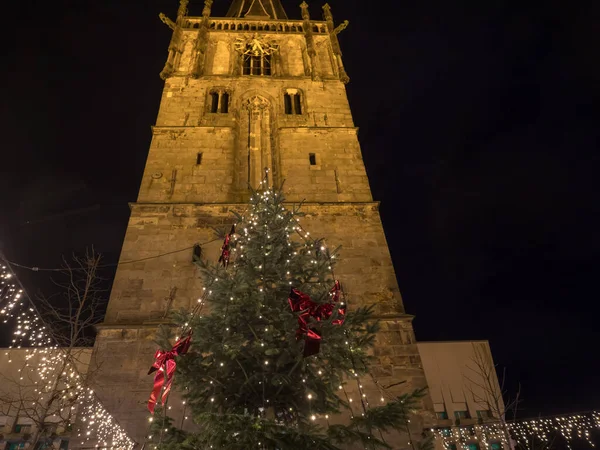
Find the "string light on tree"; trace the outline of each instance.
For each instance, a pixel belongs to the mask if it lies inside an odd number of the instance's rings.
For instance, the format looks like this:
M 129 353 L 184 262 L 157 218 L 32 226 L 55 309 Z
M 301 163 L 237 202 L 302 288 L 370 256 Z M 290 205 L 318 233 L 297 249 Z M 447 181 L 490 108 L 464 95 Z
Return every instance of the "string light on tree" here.
M 12 363 L 11 349 L 24 349 L 26 364 L 18 371 L 23 379 L 26 371 L 27 377 L 33 384 L 33 391 L 40 405 L 36 402 L 29 407 L 36 408 L 42 405 L 42 411 L 58 415 L 65 414 L 68 418 L 76 414 L 84 428 L 78 433 L 78 437 L 83 438 L 82 442 L 92 442 L 114 450 L 132 450 L 135 444 L 107 410 L 103 406 L 93 391 L 86 386 L 72 357 L 61 348 L 53 338 L 48 324 L 43 321 L 35 306 L 26 295 L 17 278 L 8 265 L 0 265 L 0 316 L 5 327 L 12 327 L 12 339 L 10 349 L 3 355 L 5 360 L 0 363 Z M 47 399 L 50 395 L 55 397 L 53 409 L 49 411 Z

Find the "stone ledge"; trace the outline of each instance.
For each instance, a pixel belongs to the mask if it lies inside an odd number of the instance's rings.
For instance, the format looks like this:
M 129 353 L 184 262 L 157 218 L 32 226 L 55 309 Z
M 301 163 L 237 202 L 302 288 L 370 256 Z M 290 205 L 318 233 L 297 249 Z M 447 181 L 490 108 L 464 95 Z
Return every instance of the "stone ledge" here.
M 249 204 L 245 202 L 241 203 L 200 203 L 178 202 L 128 202 L 130 209 L 137 206 L 198 206 L 221 207 L 233 207 L 237 208 L 244 207 Z M 375 206 L 378 211 L 381 202 L 377 201 L 363 202 L 357 202 L 349 201 L 347 202 L 284 202 L 284 205 L 296 205 L 301 203 L 303 207 L 325 206 L 332 207 L 338 206 L 342 208 L 350 206 Z
M 97 330 L 110 330 L 119 329 L 123 330 L 136 329 L 145 329 L 156 328 L 160 325 L 173 325 L 169 320 L 163 320 L 165 321 L 160 321 L 149 323 L 101 323 L 94 326 Z
M 215 129 L 219 128 L 232 130 L 235 128 L 232 126 L 228 126 L 206 125 L 186 125 L 184 126 L 166 125 L 163 126 L 155 125 L 150 127 L 153 134 L 155 134 L 155 131 L 181 130 L 188 129 L 204 129 L 208 128 Z
M 160 325 L 174 325 L 168 320 L 160 320 L 158 321 L 135 323 L 118 323 L 120 322 L 112 323 L 102 323 L 95 325 L 95 328 L 99 330 L 122 329 L 139 329 L 156 328 Z M 384 321 L 393 320 L 412 321 L 415 316 L 408 314 L 395 314 L 393 315 L 374 315 L 371 319 L 376 320 Z
M 359 131 L 359 127 L 353 126 L 283 126 L 277 128 L 280 130 L 287 130 L 291 129 L 293 130 L 297 129 L 304 130 L 316 129 L 327 130 L 335 129 L 350 130 L 357 132 Z
M 413 321 L 415 317 L 414 315 L 406 314 L 390 314 L 388 315 L 375 315 L 372 317 L 374 320 L 387 321 L 391 321 L 395 320 L 406 321 L 412 322 Z

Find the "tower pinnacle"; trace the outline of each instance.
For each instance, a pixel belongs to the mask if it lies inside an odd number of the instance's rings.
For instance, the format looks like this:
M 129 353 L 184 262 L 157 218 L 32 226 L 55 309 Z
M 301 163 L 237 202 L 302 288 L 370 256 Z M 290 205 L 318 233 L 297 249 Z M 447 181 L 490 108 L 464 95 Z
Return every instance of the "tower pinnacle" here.
M 287 15 L 282 5 L 280 0 L 233 0 L 231 5 L 227 14 L 228 17 L 249 17 L 276 19 L 288 19 Z

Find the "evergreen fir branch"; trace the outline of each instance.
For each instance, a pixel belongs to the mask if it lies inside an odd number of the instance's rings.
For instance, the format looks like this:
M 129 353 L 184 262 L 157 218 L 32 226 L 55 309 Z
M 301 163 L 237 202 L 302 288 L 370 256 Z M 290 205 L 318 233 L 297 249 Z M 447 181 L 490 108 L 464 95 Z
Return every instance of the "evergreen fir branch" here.
M 171 350 L 172 346 L 171 341 L 173 337 L 172 327 L 167 326 L 160 324 L 154 338 L 154 342 L 158 345 L 161 350 L 166 351 Z
M 424 431 L 424 435 L 422 440 L 416 442 L 416 450 L 434 450 L 435 448 L 435 436 L 433 433 Z
M 370 408 L 361 417 L 355 417 L 352 422 L 352 426 L 358 429 L 365 429 L 369 430 L 376 429 L 386 432 L 393 429 L 397 429 L 406 424 L 409 419 L 411 414 L 418 406 L 419 401 L 425 394 L 425 389 L 420 389 L 404 395 L 393 401 L 389 402 L 384 405 Z
M 157 450 L 176 450 L 189 448 L 183 445 L 188 435 L 187 433 L 173 426 L 173 419 L 166 415 L 163 407 L 157 406 L 155 412 L 149 431 L 151 437 L 149 442 L 154 445 Z
M 388 444 L 372 435 L 372 433 L 362 431 L 353 427 L 349 427 L 344 425 L 330 425 L 327 430 L 327 433 L 331 441 L 339 444 L 343 446 L 355 444 L 360 441 L 364 448 L 373 449 L 379 448 L 390 449 L 392 448 Z
M 197 417 L 197 421 L 202 424 L 202 431 L 189 440 L 188 445 L 195 449 L 216 448 L 226 448 L 232 450 L 246 450 L 250 448 L 255 448 L 259 445 L 266 449 L 293 450 L 340 450 L 330 440 L 320 427 L 306 424 L 301 428 L 290 426 L 271 420 L 259 418 L 248 414 L 226 414 L 206 413 Z M 223 429 L 236 431 L 225 434 L 222 431 Z

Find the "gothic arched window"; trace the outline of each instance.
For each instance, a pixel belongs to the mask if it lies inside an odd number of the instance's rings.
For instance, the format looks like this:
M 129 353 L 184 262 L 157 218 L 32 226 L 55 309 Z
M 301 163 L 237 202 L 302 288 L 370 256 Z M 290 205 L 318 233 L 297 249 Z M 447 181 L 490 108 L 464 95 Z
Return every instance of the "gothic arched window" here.
M 271 67 L 272 60 L 271 58 L 271 54 L 257 52 L 250 43 L 248 44 L 243 55 L 243 75 L 270 76 L 272 72 Z

